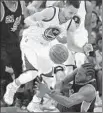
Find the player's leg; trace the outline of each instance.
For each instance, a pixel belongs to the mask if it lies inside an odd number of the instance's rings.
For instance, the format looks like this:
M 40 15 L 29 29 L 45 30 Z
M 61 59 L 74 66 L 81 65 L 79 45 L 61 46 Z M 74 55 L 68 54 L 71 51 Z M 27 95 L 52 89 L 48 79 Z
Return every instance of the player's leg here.
M 40 73 L 45 73 L 43 74 L 47 73 L 46 74 L 50 71 L 52 70 L 52 64 L 50 60 L 50 58 L 47 58 L 50 56 L 46 56 L 46 53 L 48 53 L 48 51 L 45 51 L 48 49 L 45 50 L 44 48 L 43 51 L 42 50 L 38 56 L 38 65 Z M 33 97 L 30 103 L 28 104 L 27 109 L 29 112 L 42 112 L 44 111 L 40 108 L 40 104 L 42 100 L 42 99 L 38 97 L 39 91 L 37 92 L 36 93 Z M 45 80 L 48 85 L 49 82 L 49 85 L 53 83 L 50 82 L 53 82 L 49 80 L 51 79 L 47 77 L 44 78 L 43 76 L 43 80 Z M 42 95 L 45 95 L 43 93 L 42 91 Z M 44 54 L 45 52 L 45 56 Z M 48 79 L 45 79 L 46 78 Z
M 6 92 L 4 96 L 4 99 L 7 104 L 11 105 L 13 103 L 13 99 L 15 94 L 20 86 L 23 84 L 27 83 L 31 81 L 35 78 L 36 78 L 38 72 L 37 61 L 37 57 L 35 51 L 31 50 L 31 48 L 25 46 L 25 48 L 23 48 L 23 52 L 25 53 L 25 57 L 27 68 L 28 66 L 27 70 L 28 71 L 26 71 L 21 74 L 20 75 L 19 77 L 15 79 L 12 83 L 8 84 L 7 89 L 6 87 Z M 31 68 L 30 66 L 31 63 Z

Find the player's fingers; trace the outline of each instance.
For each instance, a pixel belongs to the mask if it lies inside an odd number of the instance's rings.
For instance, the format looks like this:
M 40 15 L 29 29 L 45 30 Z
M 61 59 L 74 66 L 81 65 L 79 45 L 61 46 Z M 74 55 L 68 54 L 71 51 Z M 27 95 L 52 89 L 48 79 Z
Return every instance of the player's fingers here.
M 39 87 L 40 83 L 36 82 L 35 81 L 35 86 Z
M 37 85 L 35 85 L 35 89 L 38 90 L 39 89 Z
M 40 78 L 38 76 L 36 80 L 38 83 L 41 83 Z

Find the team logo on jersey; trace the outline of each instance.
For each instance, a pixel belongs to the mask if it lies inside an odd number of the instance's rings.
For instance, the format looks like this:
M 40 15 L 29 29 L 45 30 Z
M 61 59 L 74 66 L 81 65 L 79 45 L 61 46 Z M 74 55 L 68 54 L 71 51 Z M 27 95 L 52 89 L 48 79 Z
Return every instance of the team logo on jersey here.
M 48 28 L 44 31 L 44 35 L 43 35 L 46 40 L 51 41 L 55 39 L 61 32 L 60 28 L 56 27 L 50 27 Z
M 73 18 L 73 20 L 74 20 L 76 24 L 80 24 L 81 22 L 81 18 L 77 15 L 76 14 Z
M 8 15 L 7 17 L 6 15 L 5 22 L 6 23 L 13 23 L 14 21 L 14 15 Z
M 17 29 L 21 21 L 21 16 L 20 16 L 16 18 L 12 28 L 11 27 L 11 31 L 15 32 Z

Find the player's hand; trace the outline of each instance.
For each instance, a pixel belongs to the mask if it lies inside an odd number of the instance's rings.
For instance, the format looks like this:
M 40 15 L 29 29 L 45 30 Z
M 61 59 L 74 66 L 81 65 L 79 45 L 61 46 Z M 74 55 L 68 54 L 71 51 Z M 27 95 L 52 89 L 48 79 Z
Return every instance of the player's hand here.
M 41 98 L 47 93 L 49 92 L 49 89 L 47 85 L 45 84 L 47 83 L 42 83 L 39 79 L 38 77 L 37 80 L 35 83 L 37 85 L 35 85 L 37 90 L 39 91 L 37 96 Z
M 5 71 L 11 74 L 15 73 L 14 72 L 14 70 L 10 67 L 6 66 L 6 67 Z
M 87 43 L 83 46 L 83 50 L 86 55 L 90 54 L 88 53 L 94 50 L 93 49 L 92 44 L 89 44 Z

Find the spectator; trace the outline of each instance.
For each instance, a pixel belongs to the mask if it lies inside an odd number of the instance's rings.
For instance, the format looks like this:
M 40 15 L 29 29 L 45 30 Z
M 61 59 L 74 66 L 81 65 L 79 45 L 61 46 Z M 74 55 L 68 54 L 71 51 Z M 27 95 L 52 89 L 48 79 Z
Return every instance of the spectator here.
M 96 12 L 94 10 L 92 13 L 91 26 L 93 28 L 97 28 L 100 21 L 98 16 Z
M 93 47 L 94 51 L 95 51 L 97 47 L 96 46 L 96 41 L 98 30 L 99 29 L 93 28 L 91 34 L 90 38 L 89 39 L 89 43 L 91 43 Z
M 99 34 L 98 34 L 96 42 L 98 47 L 98 50 L 95 52 L 96 56 L 96 64 L 95 68 L 97 72 L 96 76 L 97 78 L 97 86 L 99 93 L 100 98 L 102 95 L 102 36 Z
M 102 22 L 101 25 L 99 27 L 99 32 L 102 36 Z

